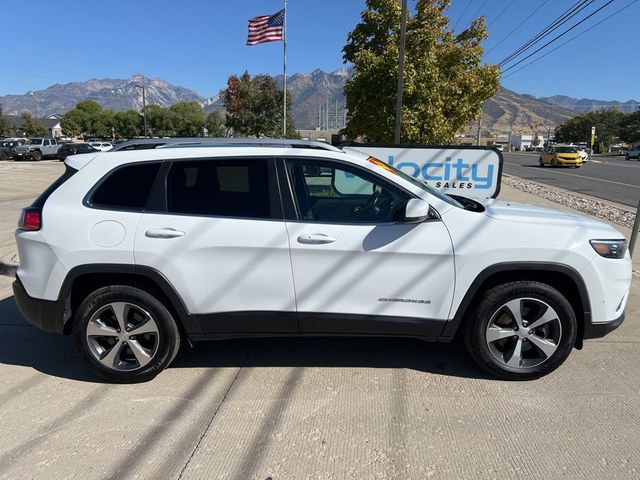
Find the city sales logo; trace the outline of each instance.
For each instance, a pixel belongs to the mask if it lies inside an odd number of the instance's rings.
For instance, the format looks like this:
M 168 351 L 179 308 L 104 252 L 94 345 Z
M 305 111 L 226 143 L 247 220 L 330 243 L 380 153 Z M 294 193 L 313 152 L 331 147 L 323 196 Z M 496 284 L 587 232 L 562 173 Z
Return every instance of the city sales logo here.
M 409 161 L 403 161 L 395 164 L 395 155 L 389 155 L 387 163 L 401 171 L 438 188 L 461 189 L 489 189 L 493 187 L 494 181 L 495 165 L 490 164 L 488 165 L 466 163 L 463 158 L 458 158 L 454 161 L 453 157 L 445 157 L 444 162 L 433 162 L 425 163 L 421 165 L 415 162 Z

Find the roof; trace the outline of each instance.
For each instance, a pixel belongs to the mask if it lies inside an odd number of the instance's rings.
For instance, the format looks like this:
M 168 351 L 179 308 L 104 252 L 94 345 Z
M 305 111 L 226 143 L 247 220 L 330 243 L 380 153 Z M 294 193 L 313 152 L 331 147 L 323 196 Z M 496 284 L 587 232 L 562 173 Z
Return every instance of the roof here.
M 135 150 L 165 148 L 194 147 L 213 147 L 217 146 L 224 147 L 244 146 L 255 147 L 299 148 L 334 151 L 340 152 L 340 149 L 324 142 L 290 139 L 250 138 L 232 138 L 188 137 L 174 137 L 170 138 L 150 138 L 130 140 L 116 146 L 112 151 Z

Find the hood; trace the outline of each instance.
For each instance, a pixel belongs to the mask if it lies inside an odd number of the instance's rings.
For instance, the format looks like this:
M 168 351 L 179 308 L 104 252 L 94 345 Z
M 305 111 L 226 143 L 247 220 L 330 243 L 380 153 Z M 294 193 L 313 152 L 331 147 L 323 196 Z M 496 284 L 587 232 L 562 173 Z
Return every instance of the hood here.
M 544 226 L 559 226 L 572 227 L 588 230 L 605 238 L 624 238 L 624 235 L 608 224 L 591 218 L 586 216 L 564 212 L 559 210 L 544 207 L 512 202 L 505 202 L 492 199 L 488 199 L 482 202 L 485 207 L 484 214 L 494 219 L 518 223 L 523 223 Z

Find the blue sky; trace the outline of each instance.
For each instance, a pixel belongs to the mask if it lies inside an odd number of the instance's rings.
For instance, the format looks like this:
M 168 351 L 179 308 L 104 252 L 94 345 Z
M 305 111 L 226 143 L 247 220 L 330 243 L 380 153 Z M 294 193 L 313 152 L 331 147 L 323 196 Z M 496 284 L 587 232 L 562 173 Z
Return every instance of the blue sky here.
M 205 96 L 214 95 L 223 87 L 229 75 L 247 70 L 251 73 L 282 73 L 282 46 L 280 42 L 246 47 L 247 19 L 256 15 L 273 13 L 282 7 L 282 1 L 274 0 L 184 0 L 114 0 L 107 2 L 65 0 L 54 5 L 43 0 L 26 0 L 14 9 L 13 22 L 4 15 L 0 95 L 19 94 L 60 83 L 106 77 L 124 78 L 138 72 L 195 90 Z M 640 99 L 640 63 L 638 59 L 640 1 L 621 13 L 533 65 L 503 80 L 503 85 L 518 92 L 544 96 L 556 94 L 614 100 Z M 309 72 L 316 68 L 332 71 L 342 66 L 341 51 L 348 33 L 358 21 L 365 4 L 365 0 L 289 0 L 288 73 Z M 486 14 L 491 25 L 485 51 L 490 50 L 545 0 L 454 0 L 448 14 L 459 31 L 475 15 Z M 499 62 L 574 4 L 576 0 L 548 0 L 541 9 L 485 57 L 487 62 Z M 567 39 L 632 1 L 614 0 L 612 4 L 563 38 Z M 34 24 L 25 22 L 31 11 L 41 18 Z M 607 0 L 596 0 L 586 13 L 604 4 Z

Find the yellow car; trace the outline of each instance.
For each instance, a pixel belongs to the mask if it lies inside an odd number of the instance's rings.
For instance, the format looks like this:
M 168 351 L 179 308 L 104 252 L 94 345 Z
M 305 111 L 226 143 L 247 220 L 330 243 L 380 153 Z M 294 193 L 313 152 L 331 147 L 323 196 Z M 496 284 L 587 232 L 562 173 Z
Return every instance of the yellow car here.
M 582 167 L 583 160 L 579 152 L 575 147 L 562 145 L 546 146 L 539 159 L 539 165 L 542 167 L 549 163 L 552 167 L 561 166 L 573 166 L 576 168 Z

